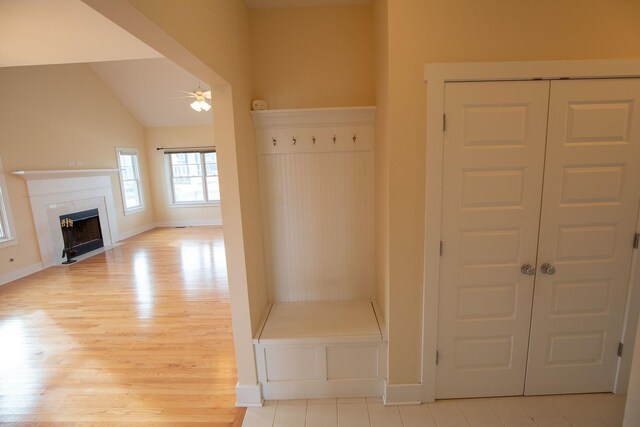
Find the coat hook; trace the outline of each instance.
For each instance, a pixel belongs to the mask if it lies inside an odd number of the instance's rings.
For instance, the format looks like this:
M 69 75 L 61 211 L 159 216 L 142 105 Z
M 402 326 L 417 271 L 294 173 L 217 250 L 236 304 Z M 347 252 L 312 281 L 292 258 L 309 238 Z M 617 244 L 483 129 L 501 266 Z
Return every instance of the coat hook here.
M 293 143 L 293 145 L 296 145 L 297 139 L 296 141 L 295 135 L 292 139 Z
M 333 137 L 332 140 L 333 138 L 333 143 L 335 144 L 337 139 L 335 133 Z
M 354 143 L 356 143 L 357 136 L 355 133 L 352 138 Z
M 272 137 L 272 140 L 273 146 L 276 146 L 277 142 L 277 139 L 274 137 Z
M 315 136 L 312 136 L 312 143 L 315 144 L 316 143 L 316 139 Z

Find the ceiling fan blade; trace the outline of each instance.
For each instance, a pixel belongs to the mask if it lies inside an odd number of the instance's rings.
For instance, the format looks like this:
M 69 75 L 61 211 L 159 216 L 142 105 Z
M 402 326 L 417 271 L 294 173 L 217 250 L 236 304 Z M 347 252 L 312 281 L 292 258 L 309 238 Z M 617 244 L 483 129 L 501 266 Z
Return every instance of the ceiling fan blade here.
M 177 89 L 171 89 L 174 91 L 183 93 L 193 97 L 197 96 L 195 92 L 191 92 Z
M 203 92 L 203 96 L 208 99 L 211 99 L 212 98 L 211 94 L 211 90 L 206 90 L 208 91 Z
M 168 98 L 164 98 L 167 100 L 173 100 L 188 99 L 192 99 L 196 97 L 193 95 L 185 95 L 187 96 L 183 96 Z

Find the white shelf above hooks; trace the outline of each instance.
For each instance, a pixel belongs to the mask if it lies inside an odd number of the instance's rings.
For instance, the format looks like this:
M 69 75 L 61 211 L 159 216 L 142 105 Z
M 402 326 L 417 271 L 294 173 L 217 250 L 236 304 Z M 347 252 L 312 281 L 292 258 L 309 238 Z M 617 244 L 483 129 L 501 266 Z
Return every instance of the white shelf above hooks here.
M 373 151 L 373 129 L 376 107 L 343 107 L 333 108 L 274 110 L 265 110 L 251 112 L 256 130 L 258 150 L 260 154 L 291 154 L 336 152 Z

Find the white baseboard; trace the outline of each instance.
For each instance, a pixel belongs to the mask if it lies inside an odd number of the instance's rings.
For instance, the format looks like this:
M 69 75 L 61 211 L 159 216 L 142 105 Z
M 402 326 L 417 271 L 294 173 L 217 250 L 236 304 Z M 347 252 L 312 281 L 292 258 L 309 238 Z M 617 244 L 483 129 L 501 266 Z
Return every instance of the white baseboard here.
M 236 386 L 236 407 L 261 407 L 263 404 L 261 385 L 259 383 L 254 385 L 240 385 L 239 382 Z
M 155 228 L 166 227 L 179 227 L 202 226 L 221 226 L 222 224 L 221 220 L 177 220 L 173 221 L 159 222 L 145 225 L 129 231 L 123 232 L 119 232 L 119 240 L 123 240 L 145 232 Z
M 419 405 L 422 401 L 422 384 L 389 384 L 385 381 L 385 387 L 383 399 L 385 406 L 410 405 Z
M 222 226 L 222 220 L 175 220 L 173 221 L 169 221 L 159 222 L 155 223 L 155 227 L 178 227 L 201 226 Z
M 152 223 L 153 224 L 147 224 L 141 227 L 136 228 L 125 232 L 119 231 L 119 240 L 123 240 L 134 236 L 150 230 L 156 227 L 156 225 Z
M 40 261 L 39 263 L 32 264 L 14 271 L 6 273 L 0 276 L 0 286 L 5 284 L 33 274 L 44 269 L 43 265 Z

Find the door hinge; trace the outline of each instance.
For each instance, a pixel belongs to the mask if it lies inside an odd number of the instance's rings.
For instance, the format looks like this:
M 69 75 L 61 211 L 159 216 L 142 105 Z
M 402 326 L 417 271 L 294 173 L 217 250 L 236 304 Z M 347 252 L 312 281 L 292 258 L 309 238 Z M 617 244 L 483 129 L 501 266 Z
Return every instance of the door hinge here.
M 623 350 L 623 346 L 624 346 L 622 342 L 621 341 L 618 345 L 617 353 L 618 357 L 622 357 Z
M 440 364 L 439 363 L 439 351 L 436 351 L 436 365 Z
M 443 254 L 443 241 L 440 241 L 439 250 L 440 256 L 444 255 Z
M 640 233 L 635 233 L 634 237 L 633 246 L 634 249 L 638 249 L 640 246 Z
M 446 114 L 443 114 L 443 132 L 446 131 Z

